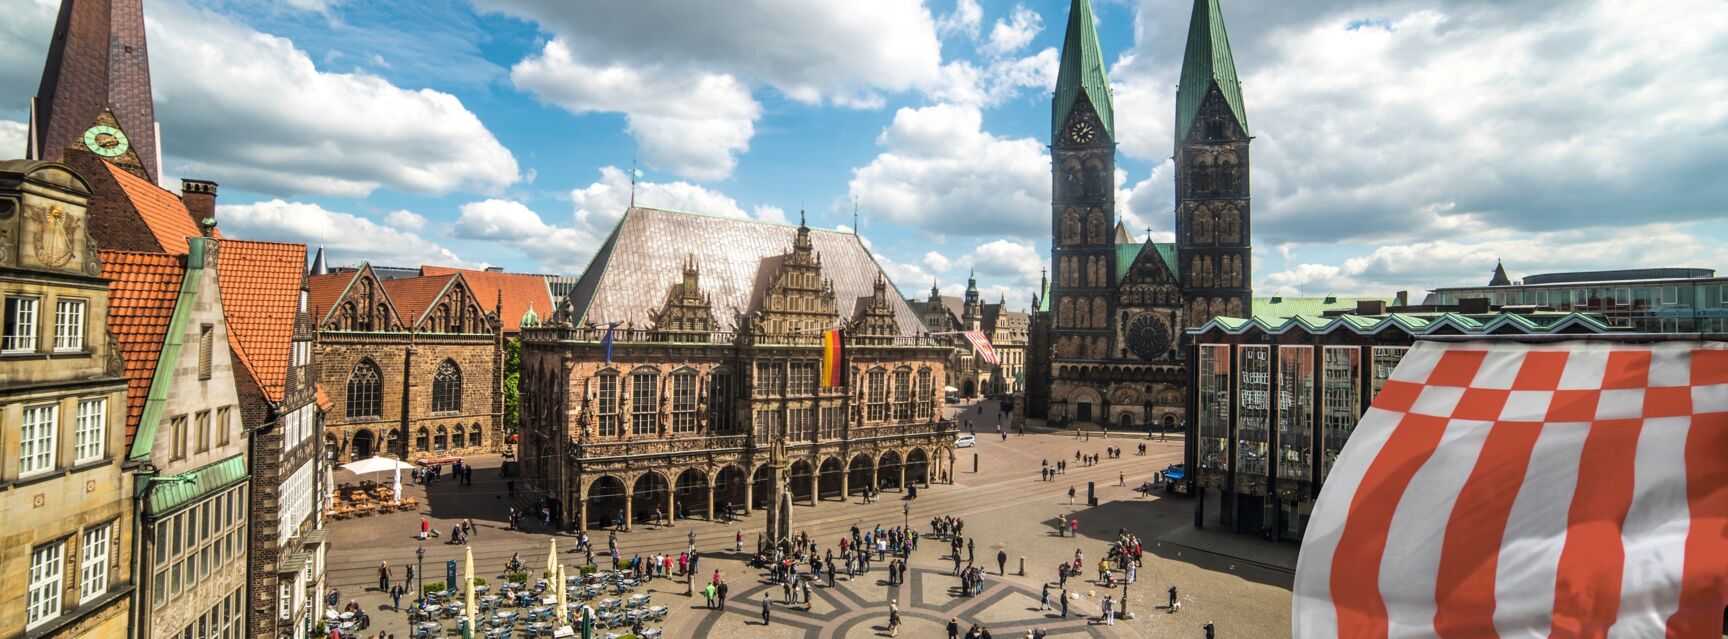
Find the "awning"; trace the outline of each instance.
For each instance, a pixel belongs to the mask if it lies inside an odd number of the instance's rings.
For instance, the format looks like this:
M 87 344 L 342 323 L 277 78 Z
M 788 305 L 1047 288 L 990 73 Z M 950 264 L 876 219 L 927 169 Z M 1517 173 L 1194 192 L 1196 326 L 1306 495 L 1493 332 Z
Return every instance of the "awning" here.
M 1164 470 L 1164 476 L 1167 480 L 1178 481 L 1185 479 L 1185 470 Z

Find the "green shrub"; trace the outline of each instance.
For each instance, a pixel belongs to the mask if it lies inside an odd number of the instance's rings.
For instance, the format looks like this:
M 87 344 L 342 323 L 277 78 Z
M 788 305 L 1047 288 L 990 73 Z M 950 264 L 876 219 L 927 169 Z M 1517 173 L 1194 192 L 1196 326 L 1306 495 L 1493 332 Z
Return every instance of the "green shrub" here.
M 524 572 L 514 572 L 506 575 L 507 581 L 514 583 L 525 583 L 528 578 L 528 573 Z
M 580 566 L 579 567 L 579 574 L 584 575 L 588 575 L 596 573 L 598 570 L 598 566 L 594 564 L 585 564 Z
M 444 582 L 440 581 L 426 583 L 421 590 L 423 595 L 431 593 L 440 593 L 446 591 L 446 586 Z

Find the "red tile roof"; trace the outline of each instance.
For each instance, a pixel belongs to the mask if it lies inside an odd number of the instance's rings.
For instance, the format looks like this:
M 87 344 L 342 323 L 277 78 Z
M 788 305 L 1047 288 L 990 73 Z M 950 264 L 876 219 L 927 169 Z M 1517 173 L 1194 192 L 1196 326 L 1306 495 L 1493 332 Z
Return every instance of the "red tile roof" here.
M 103 166 L 111 173 L 152 233 L 164 252 L 184 256 L 188 251 L 187 237 L 202 236 L 201 232 L 192 219 L 180 197 L 109 162 L 104 162 Z
M 520 320 L 530 305 L 541 318 L 549 317 L 554 307 L 544 276 L 462 269 L 431 265 L 422 265 L 421 272 L 429 276 L 460 273 L 471 288 L 482 306 L 490 308 L 502 293 L 502 319 L 505 333 L 518 333 Z
M 102 276 L 110 280 L 108 329 L 118 342 L 124 373 L 128 381 L 127 418 L 125 426 L 127 447 L 131 447 L 186 271 L 181 257 L 164 254 L 101 250 L 99 254 L 102 264 Z
M 306 245 L 255 241 L 227 240 L 221 243 L 221 256 L 217 271 L 230 346 L 244 368 L 249 371 L 269 402 L 282 402 L 298 301 L 300 285 L 306 259 Z
M 343 293 L 354 279 L 358 276 L 359 271 L 344 271 L 329 274 L 307 276 L 306 281 L 309 291 L 309 305 L 315 322 L 321 323 L 331 310 L 340 300 Z
M 448 274 L 439 276 L 429 276 L 383 280 L 381 284 L 390 300 L 402 317 L 403 322 L 410 327 L 415 326 L 421 317 L 456 275 Z

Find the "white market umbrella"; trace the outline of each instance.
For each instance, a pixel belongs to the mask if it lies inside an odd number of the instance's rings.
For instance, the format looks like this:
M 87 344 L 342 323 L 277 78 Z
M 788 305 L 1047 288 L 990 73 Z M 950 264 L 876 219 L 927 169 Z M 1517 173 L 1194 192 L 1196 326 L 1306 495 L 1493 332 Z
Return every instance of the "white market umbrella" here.
M 554 615 L 554 619 L 560 622 L 565 622 L 569 617 L 569 612 L 567 606 L 567 599 L 565 575 L 565 568 L 560 563 L 555 574 L 556 603 L 557 607 Z
M 413 465 L 391 458 L 380 456 L 375 456 L 370 458 L 341 465 L 341 468 L 357 474 L 369 474 L 405 468 L 412 469 Z
M 476 606 L 474 558 L 471 545 L 465 548 L 466 558 L 465 600 L 470 629 L 475 628 L 479 617 L 478 610 Z
M 958 392 L 958 388 L 951 386 L 945 386 L 944 389 L 945 392 L 952 393 Z
M 549 552 L 546 569 L 550 576 L 551 573 L 555 573 L 558 566 L 556 546 L 556 540 L 554 537 L 550 543 Z

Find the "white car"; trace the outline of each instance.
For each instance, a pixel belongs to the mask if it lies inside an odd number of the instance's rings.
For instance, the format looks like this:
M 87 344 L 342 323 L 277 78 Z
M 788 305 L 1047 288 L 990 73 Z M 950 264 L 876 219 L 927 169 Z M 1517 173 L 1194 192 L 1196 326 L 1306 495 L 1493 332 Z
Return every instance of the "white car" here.
M 957 448 L 975 447 L 977 439 L 975 435 L 967 434 L 961 434 L 956 436 L 955 444 Z

